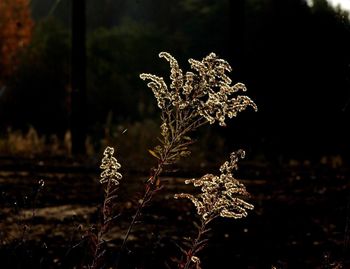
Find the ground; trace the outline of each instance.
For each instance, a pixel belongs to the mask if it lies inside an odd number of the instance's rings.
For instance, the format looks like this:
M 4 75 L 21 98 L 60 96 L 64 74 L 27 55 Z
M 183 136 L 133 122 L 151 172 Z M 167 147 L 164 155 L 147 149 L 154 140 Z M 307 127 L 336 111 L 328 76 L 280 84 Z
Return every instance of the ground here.
M 344 268 L 350 268 L 350 262 L 343 257 L 349 257 L 349 226 L 349 172 L 345 169 L 334 169 L 328 166 L 290 165 L 275 167 L 243 163 L 237 176 L 245 183 L 251 195 L 250 201 L 256 208 L 244 219 L 237 220 L 225 219 L 217 219 L 212 224 L 207 247 L 197 255 L 201 258 L 203 268 L 298 268 L 335 268 L 336 264 L 342 262 Z M 89 245 L 84 238 L 99 222 L 99 206 L 103 198 L 103 187 L 99 182 L 99 172 L 96 166 L 74 163 L 70 160 L 50 161 L 44 162 L 36 160 L 2 160 L 0 171 L 1 205 L 0 216 L 1 246 L 0 250 L 1 268 L 84 268 L 84 264 L 89 262 Z M 127 251 L 122 257 L 123 268 L 175 268 L 173 261 L 182 256 L 177 246 L 196 233 L 193 223 L 196 219 L 194 207 L 189 201 L 173 200 L 173 194 L 184 191 L 191 192 L 192 187 L 184 184 L 185 178 L 190 177 L 175 172 L 166 174 L 162 179 L 164 187 L 146 209 L 130 238 Z M 147 173 L 125 172 L 120 189 L 118 209 L 121 214 L 108 235 L 108 251 L 106 255 L 106 263 L 111 266 L 118 257 L 118 250 L 138 199 L 142 195 L 143 183 L 147 178 Z M 41 178 L 45 182 L 42 189 L 38 189 Z

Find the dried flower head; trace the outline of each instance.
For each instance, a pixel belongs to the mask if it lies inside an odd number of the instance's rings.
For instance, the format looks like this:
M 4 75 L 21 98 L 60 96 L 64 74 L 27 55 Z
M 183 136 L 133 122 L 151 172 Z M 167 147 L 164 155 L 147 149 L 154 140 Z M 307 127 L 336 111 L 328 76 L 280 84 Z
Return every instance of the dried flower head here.
M 170 65 L 170 86 L 168 86 L 163 77 L 159 77 L 155 75 L 144 73 L 140 75 L 141 79 L 149 81 L 147 85 L 151 88 L 158 103 L 158 107 L 162 110 L 161 140 L 161 144 L 149 152 L 165 164 L 175 163 L 180 158 L 189 154 L 188 146 L 193 142 L 188 134 L 203 125 L 218 122 L 219 125 L 226 126 L 226 119 L 234 117 L 240 112 L 249 107 L 251 107 L 257 110 L 255 103 L 248 97 L 244 95 L 238 95 L 237 92 L 242 91 L 247 91 L 245 85 L 241 83 L 231 85 L 232 82 L 226 73 L 231 71 L 232 69 L 228 62 L 217 57 L 215 53 L 211 53 L 200 61 L 192 59 L 188 59 L 192 70 L 185 73 L 179 68 L 179 65 L 175 58 L 166 52 L 160 52 L 159 57 L 167 60 Z
M 191 262 L 193 262 L 195 266 L 196 269 L 201 269 L 201 262 L 199 257 L 197 256 L 192 256 L 191 258 Z
M 103 170 L 100 176 L 100 183 L 102 184 L 110 181 L 116 185 L 119 185 L 119 181 L 122 177 L 122 175 L 118 172 L 118 168 L 119 170 L 121 166 L 115 157 L 113 157 L 114 152 L 114 148 L 107 146 L 103 154 L 104 156 L 101 163 L 100 168 L 103 169 Z
M 150 74 L 140 74 L 141 79 L 151 81 L 147 84 L 152 90 L 157 100 L 159 108 L 163 110 L 167 110 L 174 108 L 182 110 L 189 109 L 193 111 L 191 117 L 204 119 L 211 124 L 217 122 L 222 126 L 226 126 L 225 119 L 235 117 L 240 112 L 250 106 L 257 110 L 255 103 L 248 96 L 237 95 L 233 98 L 232 95 L 240 91 L 246 91 L 245 85 L 241 83 L 231 85 L 232 81 L 225 72 L 231 72 L 232 69 L 228 62 L 217 57 L 216 53 L 211 53 L 200 61 L 192 59 L 188 60 L 194 72 L 186 72 L 185 77 L 175 58 L 166 52 L 161 52 L 158 57 L 165 58 L 170 64 L 171 71 L 170 74 L 171 84 L 169 89 L 163 78 Z
M 251 210 L 255 207 L 249 203 L 243 200 L 243 197 L 249 196 L 249 194 L 246 190 L 245 186 L 232 176 L 232 171 L 237 169 L 237 163 L 239 159 L 244 157 L 244 150 L 239 150 L 239 151 L 231 153 L 230 160 L 224 163 L 220 168 L 221 176 L 217 176 L 210 174 L 208 174 L 198 179 L 185 180 L 186 184 L 192 183 L 196 187 L 201 187 L 201 194 L 195 195 L 187 194 L 183 193 L 175 195 L 175 198 L 186 198 L 191 200 L 196 207 L 198 214 L 202 217 L 204 221 L 210 221 L 217 217 L 240 218 L 248 216 L 247 210 Z

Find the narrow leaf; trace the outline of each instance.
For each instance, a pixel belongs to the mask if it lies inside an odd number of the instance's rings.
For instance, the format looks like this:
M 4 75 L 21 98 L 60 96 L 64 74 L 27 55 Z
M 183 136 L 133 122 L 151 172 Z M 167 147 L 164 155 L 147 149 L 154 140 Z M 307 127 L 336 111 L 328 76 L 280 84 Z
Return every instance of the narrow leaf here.
M 150 150 L 148 150 L 151 155 L 158 159 L 160 159 L 160 158 L 157 154 L 157 153 L 152 150 L 148 149 Z

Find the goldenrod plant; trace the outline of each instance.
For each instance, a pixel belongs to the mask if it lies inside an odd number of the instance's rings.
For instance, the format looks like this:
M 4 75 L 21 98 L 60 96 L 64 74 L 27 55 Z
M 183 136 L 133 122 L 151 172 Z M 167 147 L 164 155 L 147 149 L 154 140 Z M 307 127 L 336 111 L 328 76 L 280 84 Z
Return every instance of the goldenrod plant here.
M 157 166 L 152 169 L 151 175 L 146 182 L 143 196 L 139 201 L 138 206 L 126 233 L 120 251 L 123 252 L 130 234 L 145 205 L 151 201 L 154 195 L 162 186 L 160 175 L 168 165 L 176 163 L 180 158 L 190 155 L 189 146 L 194 142 L 189 135 L 195 130 L 204 125 L 217 123 L 221 126 L 226 126 L 226 120 L 237 116 L 241 112 L 250 107 L 257 111 L 257 105 L 247 96 L 238 94 L 246 91 L 245 85 L 241 83 L 233 84 L 227 73 L 233 71 L 228 62 L 218 57 L 215 53 L 211 53 L 200 61 L 192 59 L 188 61 L 192 70 L 185 73 L 180 68 L 176 59 L 170 54 L 162 51 L 158 56 L 168 61 L 170 65 L 170 87 L 163 78 L 152 74 L 144 73 L 140 74 L 141 79 L 149 81 L 147 85 L 153 92 L 158 106 L 161 110 L 161 133 L 160 144 L 148 152 L 157 159 Z M 236 198 L 236 214 L 228 208 L 219 213 L 226 216 L 230 214 L 245 215 L 244 209 L 251 209 L 250 205 Z M 229 185 L 231 166 L 227 163 L 222 167 L 228 175 L 210 178 L 210 180 L 220 179 Z M 199 180 L 205 182 L 209 180 L 209 175 Z M 230 183 L 237 187 L 237 181 Z M 230 165 L 234 165 L 232 159 Z
M 201 223 L 198 227 L 198 233 L 196 238 L 192 240 L 188 246 L 188 250 L 181 249 L 184 255 L 178 267 L 186 269 L 193 268 L 200 268 L 200 260 L 197 255 L 199 251 L 203 249 L 208 239 L 203 238 L 207 231 L 209 223 L 218 217 L 232 218 L 237 219 L 245 217 L 248 215 L 247 210 L 251 210 L 255 207 L 243 199 L 250 196 L 243 184 L 233 176 L 232 172 L 238 168 L 237 163 L 240 158 L 244 158 L 245 154 L 244 150 L 239 150 L 231 153 L 230 160 L 225 162 L 220 168 L 221 175 L 206 174 L 199 179 L 193 179 L 184 181 L 187 184 L 192 184 L 196 187 L 201 187 L 201 192 L 197 195 L 182 193 L 175 195 L 175 199 L 182 198 L 190 199 L 197 209 L 197 213 L 200 217 Z
M 100 167 L 102 170 L 100 177 L 100 183 L 104 185 L 104 189 L 105 193 L 104 200 L 102 208 L 102 223 L 98 227 L 96 233 L 92 233 L 90 237 L 92 247 L 93 255 L 93 259 L 92 264 L 90 268 L 97 269 L 102 267 L 104 259 L 106 241 L 105 237 L 113 221 L 118 215 L 113 212 L 114 204 L 117 194 L 119 182 L 122 178 L 122 174 L 117 171 L 122 167 L 114 156 L 114 151 L 115 151 L 113 147 L 107 147 L 104 151 L 102 161 Z

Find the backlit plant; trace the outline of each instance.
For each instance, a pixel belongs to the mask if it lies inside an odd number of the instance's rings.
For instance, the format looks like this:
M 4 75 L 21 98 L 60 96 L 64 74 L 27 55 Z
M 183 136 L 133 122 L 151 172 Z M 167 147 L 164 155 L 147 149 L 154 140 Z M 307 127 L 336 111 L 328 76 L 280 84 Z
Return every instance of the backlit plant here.
M 257 111 L 255 103 L 248 97 L 244 95 L 240 95 L 237 93 L 246 91 L 245 85 L 241 83 L 232 84 L 231 80 L 226 73 L 231 71 L 232 69 L 228 62 L 217 57 L 215 53 L 211 53 L 200 61 L 192 59 L 188 59 L 192 70 L 193 71 L 183 72 L 175 58 L 166 52 L 161 52 L 158 57 L 166 59 L 170 65 L 170 77 L 171 83 L 169 87 L 163 78 L 152 74 L 144 73 L 140 75 L 141 79 L 149 81 L 147 85 L 151 88 L 157 101 L 158 106 L 161 110 L 161 117 L 162 123 L 160 127 L 161 133 L 160 144 L 150 151 L 153 156 L 158 159 L 158 164 L 152 171 L 151 175 L 147 181 L 144 194 L 140 200 L 137 210 L 125 235 L 121 250 L 123 251 L 131 231 L 142 210 L 147 203 L 151 201 L 154 194 L 161 188 L 162 184 L 159 176 L 167 165 L 175 163 L 182 157 L 188 156 L 190 153 L 188 146 L 194 142 L 188 135 L 201 126 L 217 122 L 221 126 L 226 126 L 226 119 L 235 117 L 240 112 L 250 107 Z
M 104 152 L 104 156 L 101 163 L 100 167 L 102 170 L 100 177 L 100 183 L 105 185 L 104 192 L 105 190 L 105 195 L 103 204 L 102 209 L 102 222 L 95 233 L 91 233 L 90 236 L 91 246 L 93 254 L 93 259 L 91 267 L 93 269 L 101 268 L 103 261 L 105 251 L 105 247 L 106 241 L 105 237 L 113 221 L 118 215 L 114 213 L 114 204 L 117 194 L 119 182 L 122 178 L 122 174 L 117 171 L 122 167 L 114 156 L 114 148 L 110 147 L 107 147 Z
M 217 123 L 221 126 L 226 126 L 226 120 L 237 116 L 241 112 L 249 107 L 257 110 L 255 103 L 247 96 L 237 94 L 246 91 L 245 85 L 241 83 L 232 84 L 231 80 L 226 73 L 231 71 L 231 66 L 224 60 L 211 53 L 200 61 L 192 59 L 188 59 L 192 70 L 185 73 L 181 70 L 176 59 L 166 52 L 161 52 L 158 57 L 165 58 L 170 64 L 170 78 L 171 84 L 168 86 L 164 79 L 155 75 L 144 73 L 140 75 L 141 79 L 149 81 L 147 85 L 151 88 L 157 101 L 158 106 L 161 110 L 161 134 L 160 143 L 153 150 L 149 150 L 150 154 L 157 159 L 157 166 L 151 170 L 151 174 L 145 184 L 143 196 L 139 199 L 136 211 L 125 234 L 115 266 L 118 267 L 132 229 L 139 218 L 142 210 L 162 187 L 160 176 L 167 166 L 175 163 L 182 157 L 190 155 L 189 146 L 194 142 L 189 136 L 191 132 L 204 125 Z M 177 194 L 174 198 L 189 198 L 196 207 L 202 223 L 197 237 L 189 247 L 189 251 L 182 251 L 187 255 L 178 263 L 179 268 L 200 268 L 200 259 L 195 255 L 203 246 L 202 238 L 210 221 L 218 217 L 241 218 L 247 216 L 247 210 L 252 210 L 253 206 L 242 199 L 248 195 L 243 184 L 233 177 L 232 171 L 237 169 L 238 158 L 244 157 L 244 151 L 240 150 L 231 154 L 231 158 L 221 166 L 219 176 L 208 174 L 199 179 L 186 180 L 186 184 L 191 183 L 196 187 L 201 187 L 201 193 L 197 195 L 187 194 Z M 105 198 L 102 211 L 103 219 L 102 224 L 94 238 L 94 258 L 91 268 L 97 268 L 101 266 L 100 260 L 103 255 L 104 236 L 108 230 L 111 221 L 114 217 L 112 202 L 115 198 L 119 183 L 122 176 L 117 170 L 121 167 L 113 155 L 114 149 L 108 146 L 105 151 L 101 166 L 103 170 L 100 182 L 105 185 Z
M 221 173 L 219 176 L 210 174 L 205 175 L 199 179 L 186 180 L 185 183 L 188 184 L 192 183 L 196 187 L 201 187 L 201 192 L 197 195 L 188 194 L 182 193 L 174 195 L 176 199 L 181 198 L 191 199 L 196 208 L 201 220 L 201 224 L 198 228 L 198 233 L 197 238 L 192 241 L 187 251 L 182 249 L 185 255 L 183 259 L 180 263 L 180 268 L 198 268 L 200 264 L 200 259 L 195 255 L 204 247 L 207 240 L 202 238 L 206 233 L 208 224 L 213 220 L 218 217 L 234 218 L 235 219 L 246 217 L 248 213 L 247 210 L 252 210 L 254 206 L 242 199 L 249 196 L 244 185 L 232 176 L 232 171 L 238 168 L 237 163 L 240 158 L 244 158 L 245 153 L 242 149 L 235 152 L 231 153 L 230 160 L 225 162 L 220 168 Z

